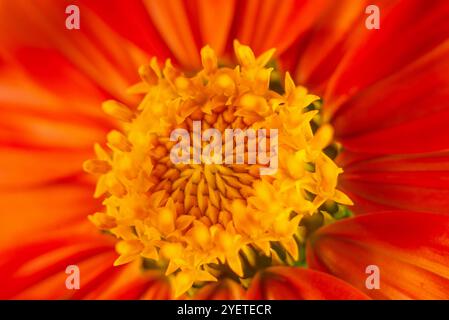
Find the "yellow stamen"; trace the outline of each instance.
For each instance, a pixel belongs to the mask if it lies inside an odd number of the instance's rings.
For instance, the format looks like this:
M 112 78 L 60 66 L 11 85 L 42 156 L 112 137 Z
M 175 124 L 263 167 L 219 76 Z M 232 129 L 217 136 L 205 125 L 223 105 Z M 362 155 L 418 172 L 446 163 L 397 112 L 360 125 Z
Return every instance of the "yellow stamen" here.
M 83 163 L 83 168 L 86 172 L 94 174 L 96 173 L 103 174 L 108 172 L 112 168 L 110 164 L 107 162 L 102 160 L 92 159 L 93 160 L 88 160 Z
M 338 176 L 342 171 L 323 151 L 333 140 L 333 131 L 331 125 L 323 125 L 314 133 L 310 122 L 318 115 L 318 110 L 308 111 L 304 109 L 320 98 L 309 94 L 304 87 L 296 86 L 289 74 L 285 75 L 284 94 L 270 89 L 271 68 L 265 67 L 275 51 L 271 49 L 257 58 L 250 48 L 235 41 L 234 46 L 238 66 L 234 68 L 218 67 L 217 58 L 211 48 L 206 46 L 201 51 L 203 69 L 194 76 L 186 76 L 167 60 L 162 70 L 154 58 L 150 64 L 139 69 L 142 82 L 131 89 L 146 95 L 135 110 L 115 101 L 107 101 L 102 105 L 105 112 L 115 118 L 124 121 L 122 130 L 112 130 L 107 137 L 109 152 L 96 145 L 97 159 L 85 161 L 84 168 L 87 172 L 100 174 L 95 196 L 105 195 L 105 212 L 92 215 L 89 219 L 100 229 L 108 230 L 118 238 L 117 250 L 120 256 L 114 264 L 119 265 L 139 258 L 154 259 L 173 280 L 177 296 L 189 290 L 193 284 L 208 281 L 215 281 L 221 272 L 217 265 L 243 279 L 249 268 L 257 268 L 258 257 L 263 256 L 275 263 L 291 263 L 299 258 L 298 242 L 303 241 L 304 229 L 300 224 L 303 217 L 319 214 L 323 204 L 335 201 L 350 205 L 350 199 L 337 189 Z M 248 158 L 258 152 L 244 147 L 244 164 L 227 163 L 233 153 L 225 158 L 225 148 L 222 148 L 223 162 L 193 163 L 173 163 L 170 159 L 170 152 L 175 143 L 169 139 L 174 129 L 186 129 L 192 141 L 195 121 L 201 121 L 202 131 L 213 128 L 224 134 L 226 129 L 278 129 L 278 169 L 274 175 L 260 175 L 260 169 L 268 166 L 266 162 L 248 163 Z M 192 144 L 188 151 L 194 153 L 208 143 L 200 140 L 199 145 Z M 263 141 L 267 146 L 274 137 L 267 135 Z
M 104 102 L 102 106 L 104 112 L 113 117 L 119 120 L 126 121 L 130 121 L 132 118 L 134 114 L 133 113 L 128 107 L 123 104 L 116 101 L 111 100 L 107 100 L 109 101 Z

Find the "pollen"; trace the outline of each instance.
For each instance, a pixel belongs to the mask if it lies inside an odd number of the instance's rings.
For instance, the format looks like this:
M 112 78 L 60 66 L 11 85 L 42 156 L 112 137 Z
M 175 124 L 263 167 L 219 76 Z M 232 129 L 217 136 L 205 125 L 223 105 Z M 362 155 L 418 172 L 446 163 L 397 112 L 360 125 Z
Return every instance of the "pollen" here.
M 208 45 L 201 50 L 202 69 L 194 75 L 186 75 L 168 60 L 162 65 L 154 58 L 139 70 L 141 82 L 130 88 L 129 92 L 143 96 L 138 106 L 129 106 L 117 101 L 106 101 L 102 106 L 106 114 L 120 121 L 120 128 L 107 134 L 106 146 L 95 145 L 96 158 L 83 163 L 85 171 L 98 175 L 98 180 L 94 196 L 103 199 L 104 210 L 88 217 L 98 228 L 117 237 L 118 265 L 140 259 L 160 268 L 172 280 L 177 296 L 209 282 L 225 277 L 232 277 L 246 283 L 252 271 L 266 264 L 292 264 L 299 259 L 299 249 L 304 242 L 305 228 L 301 220 L 322 213 L 328 203 L 351 205 L 351 200 L 337 188 L 338 176 L 342 171 L 324 150 L 333 142 L 332 126 L 318 123 L 320 98 L 307 92 L 306 88 L 296 85 L 287 72 L 284 76 L 283 90 L 271 89 L 273 68 L 267 67 L 275 51 L 270 50 L 257 57 L 250 48 L 234 41 L 237 66 L 219 66 L 217 56 Z M 252 163 L 245 161 L 202 162 L 174 163 L 169 155 L 176 142 L 169 137 L 175 129 L 185 129 L 193 139 L 194 123 L 201 122 L 201 131 L 215 129 L 224 134 L 227 129 L 277 130 L 278 148 L 276 154 L 268 147 L 269 159 L 276 158 L 277 168 L 271 175 L 262 175 L 260 169 L 269 165 L 267 161 Z M 247 146 L 243 147 L 243 160 L 247 160 L 253 152 L 266 149 L 273 137 L 268 135 L 263 144 L 257 143 L 257 151 L 249 148 L 251 137 L 246 137 Z M 189 147 L 189 153 L 206 146 L 208 142 L 203 139 Z

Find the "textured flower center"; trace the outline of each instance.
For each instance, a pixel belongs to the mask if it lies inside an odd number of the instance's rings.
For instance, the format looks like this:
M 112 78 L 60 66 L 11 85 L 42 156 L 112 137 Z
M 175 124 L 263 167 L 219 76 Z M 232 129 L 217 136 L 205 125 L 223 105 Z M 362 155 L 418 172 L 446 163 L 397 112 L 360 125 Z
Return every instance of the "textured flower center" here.
M 299 249 L 304 241 L 305 229 L 301 221 L 325 213 L 324 204 L 352 204 L 348 197 L 336 189 L 338 175 L 343 171 L 322 150 L 332 143 L 332 127 L 324 124 L 317 129 L 311 124 L 319 115 L 319 97 L 308 94 L 305 88 L 296 86 L 287 72 L 282 92 L 274 91 L 270 87 L 273 82 L 272 68 L 266 67 L 275 50 L 270 50 L 256 58 L 250 48 L 235 41 L 234 48 L 238 64 L 235 68 L 219 67 L 213 50 L 206 46 L 201 52 L 203 69 L 193 76 L 186 76 L 167 60 L 162 69 L 154 58 L 150 64 L 139 68 L 142 82 L 132 87 L 131 92 L 144 94 L 144 98 L 135 110 L 115 101 L 108 101 L 103 104 L 104 112 L 124 122 L 122 129 L 111 131 L 107 137 L 108 152 L 96 144 L 97 159 L 85 161 L 84 167 L 87 172 L 100 174 L 94 197 L 104 196 L 105 210 L 89 217 L 98 228 L 109 231 L 119 239 L 117 250 L 120 255 L 114 264 L 118 265 L 142 258 L 146 265 L 157 266 L 172 277 L 177 296 L 194 286 L 228 276 L 245 283 L 255 269 L 272 264 L 292 264 L 299 259 Z M 192 161 L 174 162 L 171 156 L 174 147 L 180 141 L 174 141 L 170 134 L 177 129 L 184 129 L 194 141 L 195 127 L 199 122 L 202 135 L 210 128 L 224 135 L 230 129 L 245 132 L 276 132 L 276 153 L 270 146 L 274 139 L 269 133 L 263 139 L 247 134 L 239 143 L 237 135 L 230 138 L 234 149 L 230 153 L 223 139 L 221 148 L 209 153 L 217 161 Z M 212 146 L 213 140 L 204 138 L 188 146 L 189 155 Z M 272 174 L 262 175 L 260 168 L 269 168 L 271 159 L 277 164 Z

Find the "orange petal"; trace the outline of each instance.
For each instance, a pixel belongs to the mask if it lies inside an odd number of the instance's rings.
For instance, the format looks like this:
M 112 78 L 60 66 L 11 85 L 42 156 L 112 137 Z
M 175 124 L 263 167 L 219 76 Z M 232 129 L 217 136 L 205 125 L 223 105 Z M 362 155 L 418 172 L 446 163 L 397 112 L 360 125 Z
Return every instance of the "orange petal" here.
M 48 177 L 52 179 L 70 166 L 72 173 L 75 168 L 79 171 L 82 158 L 92 154 L 92 143 L 103 140 L 107 129 L 113 125 L 99 109 L 101 98 L 92 93 L 84 84 L 89 83 L 82 80 L 78 82 L 78 73 L 74 73 L 72 69 L 60 72 L 37 70 L 28 66 L 42 65 L 33 61 L 22 61 L 22 66 L 30 71 L 33 76 L 27 75 L 15 66 L 0 72 L 0 145 L 2 145 L 1 167 L 5 169 L 1 181 L 5 183 L 15 181 L 11 185 L 20 184 L 20 180 L 26 181 L 35 177 L 32 173 L 46 170 Z M 59 66 L 58 60 L 52 57 L 51 61 Z M 86 95 L 79 95 L 80 90 Z M 66 70 L 62 67 L 55 70 Z M 68 64 L 61 62 L 61 66 Z M 22 173 L 29 172 L 28 176 Z
M 199 46 L 198 45 L 189 16 L 189 11 L 184 2 L 180 0 L 154 1 L 145 0 L 144 3 L 151 18 L 157 28 L 166 41 L 169 47 L 179 62 L 184 66 L 191 69 L 200 66 Z
M 46 1 L 29 3 L 28 1 L 19 0 L 12 3 L 6 2 L 2 3 L 2 9 L 0 13 L 0 19 L 5 26 L 14 26 L 0 29 L 0 40 L 2 44 L 2 53 L 14 60 L 14 54 L 24 48 L 45 48 L 50 52 L 56 52 L 64 56 L 66 60 L 84 73 L 103 90 L 114 97 L 128 99 L 125 95 L 126 88 L 138 80 L 137 67 L 148 59 L 147 55 L 129 41 L 119 36 L 86 7 L 80 8 L 82 18 L 80 30 L 69 30 L 64 27 L 67 15 L 64 14 L 66 5 L 63 1 L 59 2 Z M 43 60 L 41 55 L 36 57 L 35 64 L 42 64 L 52 59 Z M 49 74 L 51 74 L 51 62 L 46 66 L 49 66 Z
M 52 51 L 41 49 L 28 48 L 16 54 L 14 63 L 9 60 L 8 68 L 0 71 L 0 144 L 11 146 L 77 148 L 91 148 L 92 142 L 104 137 L 105 131 L 113 125 L 101 111 L 100 103 L 106 96 L 93 85 L 92 81 L 73 67 L 67 60 Z M 50 61 L 44 65 L 40 61 Z
M 108 281 L 103 283 L 101 287 L 97 288 L 96 291 L 87 296 L 88 299 L 106 299 L 133 300 L 137 299 L 152 300 L 164 300 L 173 299 L 173 293 L 167 278 L 160 271 L 156 270 L 142 271 L 141 261 L 136 261 L 121 267 L 115 267 L 113 273 Z
M 282 1 L 270 0 L 261 2 L 256 0 L 250 0 L 239 3 L 237 10 L 238 14 L 234 23 L 235 29 L 235 33 L 233 37 L 245 44 L 250 45 L 255 52 L 259 54 L 271 48 L 276 48 L 279 55 L 292 44 L 300 35 L 309 29 L 321 14 L 326 5 L 326 1 L 300 1 L 290 0 Z M 289 29 L 289 33 L 284 31 Z
M 247 298 L 253 300 L 361 300 L 368 299 L 368 297 L 350 285 L 341 280 L 327 274 L 308 269 L 289 267 L 271 267 L 258 273 L 254 279 L 247 293 Z
M 35 234 L 33 242 L 18 246 L 14 246 L 0 252 L 0 271 L 2 275 L 2 290 L 0 294 L 0 298 L 5 299 L 162 299 L 168 299 L 172 297 L 171 290 L 166 278 L 159 272 L 155 271 L 143 272 L 140 261 L 119 267 L 113 267 L 113 262 L 117 256 L 114 249 L 114 237 L 99 234 L 92 225 L 84 223 L 72 225 L 58 231 Z M 80 290 L 68 290 L 65 283 L 68 276 L 65 272 L 68 265 L 75 265 L 79 267 L 80 275 Z
M 209 44 L 219 57 L 222 57 L 229 39 L 229 34 L 235 13 L 235 0 L 223 0 L 209 1 L 197 0 L 196 3 L 198 10 L 199 27 L 202 38 L 202 46 Z
M 2 210 L 0 217 L 0 248 L 35 237 L 35 234 L 53 228 L 67 227 L 74 223 L 81 221 L 87 222 L 87 215 L 94 212 L 99 209 L 100 203 L 92 198 L 92 194 L 94 186 L 79 182 L 73 181 L 66 181 L 45 186 L 23 190 L 18 190 L 2 191 L 0 194 L 0 206 Z
M 106 133 L 106 127 L 102 128 L 95 125 L 84 118 L 71 117 L 56 117 L 48 114 L 34 115 L 27 113 L 14 111 L 12 112 L 1 112 L 0 128 L 0 143 L 3 145 L 24 146 L 43 147 L 54 147 L 80 149 L 91 149 L 94 141 L 102 141 Z
M 84 288 L 83 284 L 93 280 L 92 273 L 104 271 L 113 263 L 114 255 L 112 237 L 107 237 L 96 232 L 93 227 L 87 224 L 68 225 L 67 228 L 51 233 L 40 233 L 34 234 L 34 241 L 23 245 L 13 245 L 8 249 L 3 250 L 0 254 L 0 271 L 2 275 L 2 289 L 0 295 L 2 299 L 18 298 L 23 299 L 68 298 L 78 291 L 67 289 L 65 283 L 67 276 L 65 272 L 67 265 L 77 265 L 80 269 L 81 288 L 78 294 L 89 287 Z
M 307 262 L 310 267 L 318 270 L 327 272 L 348 282 L 375 299 L 449 299 L 449 216 L 440 214 L 409 212 L 401 212 L 387 212 L 363 215 L 334 223 L 320 229 L 313 235 L 308 244 L 307 253 Z M 372 265 L 377 266 L 380 272 L 380 289 L 367 289 L 366 282 L 371 273 L 367 274 L 367 267 Z
M 114 258 L 114 251 L 100 253 L 84 258 L 76 263 L 80 272 L 80 290 L 70 290 L 66 288 L 65 281 L 69 275 L 65 273 L 65 268 L 71 264 L 62 265 L 60 270 L 54 270 L 54 274 L 43 276 L 39 279 L 28 283 L 27 287 L 24 287 L 22 291 L 13 296 L 7 298 L 14 299 L 37 300 L 48 299 L 52 300 L 67 299 L 81 299 L 87 297 L 92 296 L 90 291 L 94 290 L 96 286 L 101 285 L 103 281 L 110 277 L 113 270 L 110 264 L 111 258 Z
M 6 112 L 19 111 L 25 111 L 35 115 L 40 114 L 67 116 L 81 115 L 97 118 L 105 116 L 98 107 L 99 103 L 107 97 L 90 78 L 79 69 L 68 61 L 61 53 L 53 49 L 32 47 L 24 44 L 13 52 L 9 52 L 5 57 L 5 65 L 0 71 L 0 92 L 1 110 Z M 45 65 L 42 61 L 46 61 Z
M 243 300 L 245 293 L 243 287 L 235 281 L 228 279 L 220 281 L 206 285 L 202 288 L 195 294 L 194 299 L 199 300 Z
M 92 157 L 93 152 L 84 150 L 74 149 L 71 152 L 66 150 L 33 150 L 21 148 L 9 148 L 3 147 L 0 151 L 0 190 L 5 191 L 10 191 L 19 188 L 39 186 L 49 182 L 72 178 L 72 179 L 82 173 L 82 165 L 83 161 Z

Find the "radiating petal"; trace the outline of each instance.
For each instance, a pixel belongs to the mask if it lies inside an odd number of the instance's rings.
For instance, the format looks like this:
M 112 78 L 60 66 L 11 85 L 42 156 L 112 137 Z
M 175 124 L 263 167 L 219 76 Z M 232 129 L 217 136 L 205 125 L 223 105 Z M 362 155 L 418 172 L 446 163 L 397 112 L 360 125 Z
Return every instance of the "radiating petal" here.
M 166 278 L 160 272 L 154 271 L 145 272 L 139 262 L 134 263 L 119 267 L 114 267 L 113 262 L 117 256 L 114 249 L 114 237 L 99 234 L 89 223 L 78 223 L 67 226 L 58 231 L 34 234 L 34 241 L 21 245 L 13 246 L 0 252 L 0 267 L 2 286 L 0 297 L 4 299 L 168 299 L 172 297 L 171 290 Z M 67 266 L 78 266 L 80 273 L 80 287 L 77 291 L 66 287 L 66 280 L 69 275 L 66 271 Z
M 208 1 L 196 0 L 198 11 L 199 27 L 201 34 L 201 46 L 209 44 L 214 51 L 221 57 L 224 55 L 226 46 L 230 41 L 229 33 L 231 29 L 232 23 L 235 13 L 235 0 L 226 0 Z
M 5 146 L 39 147 L 44 148 L 56 147 L 63 150 L 72 150 L 71 152 L 80 151 L 86 153 L 86 149 L 89 150 L 95 141 L 102 141 L 107 131 L 106 127 L 102 128 L 82 118 L 71 117 L 71 118 L 56 117 L 53 115 L 33 114 L 17 111 L 1 113 L 0 128 L 0 144 Z
M 327 2 L 321 10 L 324 14 L 320 18 L 315 20 L 307 38 L 299 41 L 290 49 L 290 55 L 296 53 L 295 63 L 291 67 L 296 75 L 296 79 L 299 83 L 304 84 L 313 92 L 317 94 L 322 95 L 329 79 L 335 71 L 342 59 L 349 52 L 360 44 L 361 40 L 365 38 L 370 31 L 366 29 L 365 24 L 366 17 L 365 8 L 371 4 L 376 4 L 381 9 L 382 17 L 388 14 L 395 1 L 384 1 L 378 0 L 374 2 L 362 0 L 355 2 L 351 0 L 344 0 L 336 2 Z
M 11 244 L 9 249 L 4 249 L 0 254 L 0 270 L 2 285 L 1 298 L 5 299 L 18 298 L 24 299 L 47 298 L 66 298 L 71 296 L 76 292 L 66 288 L 65 281 L 67 277 L 65 273 L 66 267 L 70 265 L 77 265 L 80 269 L 80 279 L 92 279 L 90 274 L 103 271 L 113 264 L 113 239 L 92 231 L 93 227 L 85 223 L 67 225 L 64 229 L 51 233 L 34 233 L 34 241 L 19 245 Z M 88 262 L 93 258 L 96 262 L 96 268 Z M 80 291 L 84 289 L 82 281 Z
M 348 282 L 375 299 L 449 299 L 449 216 L 444 214 L 422 213 L 401 211 L 403 212 L 386 212 L 363 215 L 348 219 L 342 220 L 318 230 L 309 241 L 307 251 L 307 262 L 310 267 L 318 270 L 327 272 Z M 367 289 L 366 282 L 371 273 L 366 273 L 367 267 L 373 265 L 379 268 L 380 289 Z
M 245 294 L 244 290 L 241 284 L 229 279 L 225 279 L 220 281 L 209 284 L 206 285 L 202 288 L 195 294 L 194 299 L 199 300 L 242 300 Z
M 58 52 L 49 48 L 33 47 L 25 45 L 17 49 L 13 52 L 3 53 L 4 63 L 0 68 L 0 92 L 1 110 L 7 112 L 17 111 L 26 112 L 67 116 L 72 115 L 84 116 L 88 118 L 98 119 L 102 114 L 97 105 L 108 96 L 85 74 Z
M 13 189 L 0 192 L 0 206 L 2 210 L 0 217 L 0 248 L 19 242 L 19 243 L 34 237 L 36 233 L 42 233 L 52 228 L 65 227 L 69 226 L 80 221 L 87 221 L 87 215 L 91 214 L 100 209 L 100 202 L 92 198 L 92 193 L 94 188 L 93 184 L 84 182 L 71 178 L 71 180 L 56 182 L 52 184 L 25 189 Z
M 250 45 L 258 55 L 259 54 L 271 48 L 277 48 L 277 54 L 281 54 L 301 35 L 310 29 L 319 17 L 327 6 L 327 1 L 291 0 L 280 1 L 272 0 L 264 1 L 250 0 L 239 3 L 237 10 L 238 14 L 234 23 L 234 31 L 233 38 L 237 39 L 244 44 Z
M 417 0 L 396 1 L 393 8 L 385 13 L 381 7 L 381 24 L 379 30 L 366 30 L 366 35 L 359 44 L 347 53 L 330 79 L 324 99 L 329 103 L 328 112 L 332 113 L 342 103 L 362 89 L 376 82 L 401 71 L 405 67 L 429 53 L 449 37 L 449 23 L 447 19 L 449 12 L 449 2 L 442 0 L 430 3 Z
M 356 214 L 382 210 L 402 210 L 423 211 L 439 213 L 449 213 L 449 152 L 443 152 L 432 154 L 422 154 L 402 156 L 401 155 L 380 157 L 359 161 L 345 166 L 345 170 L 340 179 L 340 186 L 351 198 L 356 205 L 350 209 Z
M 199 22 L 196 20 L 189 20 L 188 1 L 187 3 L 181 0 L 175 0 L 159 1 L 145 0 L 144 3 L 152 20 L 174 55 L 181 64 L 186 67 L 192 69 L 200 65 L 199 46 L 195 31 L 198 31 L 193 24 Z
M 449 144 L 446 120 L 449 114 L 449 77 L 445 71 L 449 68 L 449 39 L 422 58 L 414 62 L 395 75 L 378 82 L 367 89 L 362 91 L 340 107 L 333 120 L 339 140 L 344 144 L 346 149 L 358 152 L 371 153 L 406 153 L 429 152 L 437 150 L 446 149 Z M 369 118 L 365 115 L 369 113 Z
M 160 270 L 154 270 L 144 271 L 139 261 L 134 262 L 120 267 L 114 267 L 113 273 L 108 281 L 103 283 L 101 287 L 98 288 L 85 297 L 88 299 L 106 299 L 133 300 L 137 299 L 152 300 L 164 300 L 173 299 L 173 293 L 167 278 L 163 274 Z
M 125 39 L 129 40 L 140 48 L 149 55 L 156 56 L 161 59 L 164 59 L 172 56 L 172 54 L 156 28 L 142 1 L 128 1 L 125 3 L 121 0 L 106 0 L 99 1 L 81 0 L 82 8 L 86 7 L 91 10 L 115 32 Z
M 347 283 L 337 278 L 328 275 L 324 273 L 302 268 L 286 267 L 271 267 L 258 273 L 254 279 L 247 293 L 247 298 L 254 300 L 316 300 L 363 300 L 368 298 L 367 296 Z
M 92 156 L 93 152 L 84 150 L 79 150 L 75 149 L 71 152 L 64 150 L 28 150 L 24 148 L 7 148 L 0 149 L 0 191 L 17 191 L 18 188 L 41 186 L 46 183 L 79 176 L 82 172 L 82 162 Z
M 9 59 L 6 61 L 17 60 L 15 54 L 25 48 L 43 48 L 42 52 L 56 52 L 64 56 L 66 60 L 80 70 L 104 91 L 117 98 L 130 99 L 124 95 L 127 87 L 139 79 L 135 71 L 139 65 L 147 61 L 150 53 L 144 53 L 132 43 L 114 32 L 92 12 L 87 8 L 80 8 L 82 19 L 80 30 L 70 30 L 65 27 L 65 8 L 71 2 L 67 1 L 56 2 L 50 1 L 31 2 L 20 0 L 13 2 L 5 1 L 1 2 L 0 19 L 5 26 L 12 26 L 0 29 L 0 40 L 2 44 L 1 53 Z M 52 60 L 42 54 L 36 57 L 35 64 L 42 64 Z M 52 74 L 49 63 L 48 74 Z

